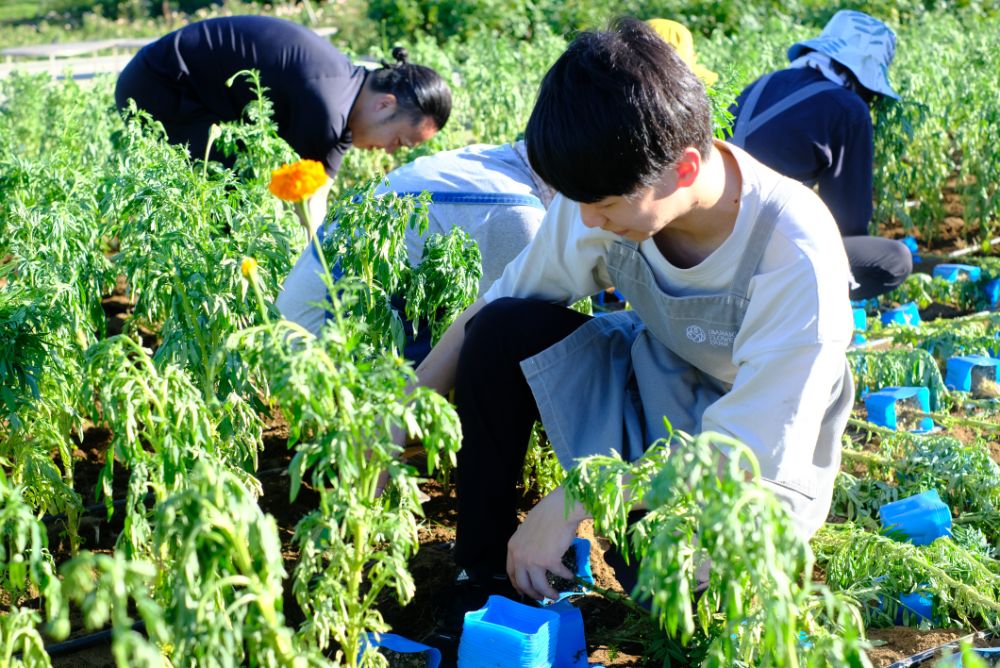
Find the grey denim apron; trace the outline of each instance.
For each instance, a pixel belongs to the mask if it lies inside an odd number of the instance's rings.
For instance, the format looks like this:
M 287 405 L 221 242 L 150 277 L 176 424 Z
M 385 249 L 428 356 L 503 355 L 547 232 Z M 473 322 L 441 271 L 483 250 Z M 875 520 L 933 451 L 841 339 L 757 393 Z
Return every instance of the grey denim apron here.
M 738 369 L 733 362 L 733 344 L 748 309 L 748 289 L 785 202 L 765 200 L 733 280 L 725 293 L 703 296 L 674 297 L 661 290 L 636 241 L 615 240 L 606 259 L 611 280 L 635 309 L 593 319 L 565 339 L 520 364 L 536 400 L 546 432 L 563 467 L 571 468 L 577 458 L 616 451 L 629 462 L 638 458 L 651 442 L 667 436 L 664 416 L 675 430 L 697 435 L 701 430 L 701 419 L 706 408 L 731 389 Z M 778 473 L 780 463 L 769 453 L 756 452 L 767 485 L 788 504 L 802 532 L 808 537 L 825 521 L 840 460 L 840 438 L 853 402 L 853 385 L 845 357 L 844 374 L 828 396 L 827 409 L 817 443 L 800 445 L 815 450 L 810 470 Z

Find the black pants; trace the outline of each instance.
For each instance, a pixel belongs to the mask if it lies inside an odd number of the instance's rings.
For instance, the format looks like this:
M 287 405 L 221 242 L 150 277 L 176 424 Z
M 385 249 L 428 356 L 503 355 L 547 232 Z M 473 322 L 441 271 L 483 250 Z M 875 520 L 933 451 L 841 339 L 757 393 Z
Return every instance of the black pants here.
M 486 305 L 468 325 L 457 371 L 455 399 L 463 430 L 463 444 L 458 456 L 457 488 L 458 494 L 458 522 L 455 559 L 457 565 L 475 577 L 506 572 L 507 543 L 518 525 L 516 513 L 522 469 L 532 426 L 540 417 L 534 398 L 521 371 L 519 363 L 565 338 L 592 318 L 563 307 L 539 301 L 503 298 Z M 625 590 L 631 592 L 637 581 L 639 560 L 632 554 L 627 564 L 621 553 L 613 550 L 604 555 Z M 694 593 L 695 601 L 707 587 L 710 570 L 706 562 L 697 572 Z M 628 516 L 631 523 L 641 518 L 645 512 L 637 510 Z
M 120 74 L 115 87 L 115 104 L 120 111 L 128 107 L 128 99 L 134 99 L 139 109 L 145 111 L 162 124 L 170 143 L 187 146 L 192 161 L 204 159 L 211 125 L 224 121 L 219 115 L 208 108 L 180 83 L 165 80 L 150 70 L 142 61 L 141 57 L 134 57 Z M 208 157 L 231 168 L 235 157 L 227 157 L 214 148 Z
M 908 248 L 899 241 L 874 236 L 854 236 L 843 238 L 844 244 L 851 270 L 859 287 L 850 291 L 851 300 L 864 300 L 883 294 L 899 286 L 912 271 L 912 255 Z
M 458 566 L 472 573 L 505 573 L 507 543 L 517 526 L 516 508 L 519 494 L 517 484 L 520 479 L 532 425 L 540 417 L 534 399 L 518 363 L 555 344 L 588 321 L 590 317 L 560 306 L 531 300 L 499 299 L 485 306 L 467 326 L 466 337 L 457 368 L 455 399 L 463 430 L 463 443 L 458 455 L 457 485 L 458 501 L 458 522 L 455 559 Z

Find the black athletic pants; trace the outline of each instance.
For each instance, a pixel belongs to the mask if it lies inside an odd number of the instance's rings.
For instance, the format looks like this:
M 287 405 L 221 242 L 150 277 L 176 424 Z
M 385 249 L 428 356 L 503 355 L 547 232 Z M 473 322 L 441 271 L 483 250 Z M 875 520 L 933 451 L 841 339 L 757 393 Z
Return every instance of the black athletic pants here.
M 463 443 L 458 455 L 457 485 L 458 505 L 458 527 L 456 541 L 456 564 L 471 574 L 506 573 L 507 543 L 517 526 L 518 483 L 520 479 L 532 424 L 540 418 L 534 398 L 518 363 L 562 340 L 591 318 L 562 306 L 539 301 L 504 298 L 487 304 L 466 327 L 466 337 L 457 368 L 455 400 L 463 431 Z
M 883 294 L 899 286 L 912 271 L 912 255 L 908 248 L 899 241 L 873 236 L 850 236 L 843 239 L 850 267 L 856 281 L 860 286 L 850 291 L 850 300 L 864 300 Z
M 567 308 L 539 301 L 503 298 L 486 305 L 466 327 L 466 337 L 457 368 L 455 399 L 463 430 L 463 444 L 458 456 L 457 486 L 458 498 L 458 523 L 455 563 L 475 578 L 506 572 L 507 542 L 518 526 L 516 513 L 522 469 L 532 426 L 539 418 L 538 409 L 518 363 L 565 338 L 592 318 Z M 627 592 L 636 584 L 639 561 L 633 556 L 627 565 L 620 553 L 612 549 L 604 557 Z M 708 587 L 709 567 L 706 562 L 696 575 L 695 599 Z M 641 518 L 643 511 L 630 514 L 630 522 Z

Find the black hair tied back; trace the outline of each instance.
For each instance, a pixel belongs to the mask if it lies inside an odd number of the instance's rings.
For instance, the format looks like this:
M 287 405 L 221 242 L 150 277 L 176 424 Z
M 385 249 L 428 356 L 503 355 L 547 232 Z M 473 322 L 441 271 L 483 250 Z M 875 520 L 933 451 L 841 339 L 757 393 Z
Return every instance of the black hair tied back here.
M 396 97 L 401 109 L 409 114 L 416 124 L 424 117 L 429 117 L 439 131 L 443 128 L 450 114 L 451 108 L 451 92 L 444 80 L 431 68 L 410 63 L 408 59 L 408 51 L 404 47 L 396 46 L 390 51 L 394 62 L 382 61 L 382 67 L 371 73 L 370 78 L 372 89 L 377 92 L 390 93 Z

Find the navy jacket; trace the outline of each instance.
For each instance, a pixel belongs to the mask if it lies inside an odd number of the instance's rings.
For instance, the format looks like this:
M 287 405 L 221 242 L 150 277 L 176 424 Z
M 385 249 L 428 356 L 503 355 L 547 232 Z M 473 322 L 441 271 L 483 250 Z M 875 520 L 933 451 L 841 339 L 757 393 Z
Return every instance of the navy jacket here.
M 873 209 L 873 128 L 869 107 L 860 96 L 846 88 L 832 86 L 776 115 L 747 137 L 745 149 L 756 158 L 776 171 L 811 186 L 818 185 L 818 193 L 830 210 L 844 236 L 866 236 Z M 775 72 L 764 89 L 753 113 L 754 117 L 799 88 L 825 79 L 819 71 L 811 68 L 795 68 Z M 741 93 L 731 111 L 737 117 L 752 85 Z
M 181 88 L 182 98 L 176 115 L 209 113 L 218 121 L 239 120 L 245 106 L 257 96 L 245 78 L 241 77 L 229 88 L 225 82 L 240 70 L 257 69 L 272 105 L 279 134 L 303 157 L 321 161 L 330 175 L 334 174 L 351 142 L 347 119 L 364 82 L 365 70 L 355 65 L 325 39 L 303 26 L 286 20 L 261 16 L 237 16 L 210 19 L 190 24 L 144 47 L 138 54 L 148 71 L 174 89 Z

